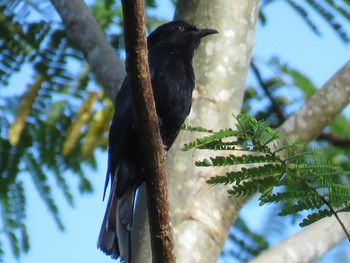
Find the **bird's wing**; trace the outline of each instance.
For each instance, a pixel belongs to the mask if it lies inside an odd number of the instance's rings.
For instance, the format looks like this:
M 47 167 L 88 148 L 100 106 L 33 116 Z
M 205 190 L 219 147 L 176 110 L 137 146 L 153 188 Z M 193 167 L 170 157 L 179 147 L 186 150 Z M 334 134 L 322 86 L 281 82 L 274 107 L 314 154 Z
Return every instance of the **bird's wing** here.
M 116 169 L 117 169 L 122 149 L 122 145 L 128 135 L 129 132 L 132 127 L 134 120 L 131 104 L 131 100 L 130 91 L 128 83 L 127 78 L 125 78 L 120 90 L 116 97 L 115 110 L 113 118 L 111 124 L 109 134 L 108 162 L 106 178 L 104 192 L 104 197 L 109 182 L 110 176 L 113 184 L 114 177 Z
M 103 199 L 104 199 L 107 187 L 111 178 L 113 184 L 116 169 L 117 169 L 122 151 L 123 144 L 127 139 L 134 123 L 134 119 L 132 107 L 131 102 L 131 97 L 129 85 L 127 77 L 126 76 L 116 98 L 114 115 L 111 124 L 109 134 L 108 162 L 104 191 Z M 151 81 L 155 75 L 155 71 L 154 67 L 150 64 L 150 71 Z

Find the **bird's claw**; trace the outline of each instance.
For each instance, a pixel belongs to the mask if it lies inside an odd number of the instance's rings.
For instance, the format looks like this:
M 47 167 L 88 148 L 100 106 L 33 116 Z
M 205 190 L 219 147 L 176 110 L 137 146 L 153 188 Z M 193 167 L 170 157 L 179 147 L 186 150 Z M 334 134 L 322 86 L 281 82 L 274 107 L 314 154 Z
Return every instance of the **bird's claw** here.
M 166 145 L 162 146 L 164 147 L 164 151 L 163 160 L 164 162 L 168 157 L 168 153 L 167 146 Z

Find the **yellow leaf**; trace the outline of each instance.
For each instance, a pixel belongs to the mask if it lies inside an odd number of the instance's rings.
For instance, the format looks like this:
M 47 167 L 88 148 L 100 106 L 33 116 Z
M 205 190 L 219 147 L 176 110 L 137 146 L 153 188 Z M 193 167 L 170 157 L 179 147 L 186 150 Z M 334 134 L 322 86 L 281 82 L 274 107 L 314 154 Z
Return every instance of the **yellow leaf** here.
M 43 77 L 42 75 L 38 75 L 35 80 L 33 84 L 31 85 L 23 96 L 20 102 L 19 107 L 17 111 L 15 120 L 14 121 L 10 126 L 8 130 L 8 133 L 9 141 L 11 145 L 17 145 L 20 139 L 22 133 L 25 126 L 27 117 L 29 116 L 32 110 L 32 106 L 38 94 L 38 92 L 41 87 L 41 85 L 43 81 Z
M 100 93 L 94 92 L 88 92 L 88 97 L 83 103 L 79 109 L 75 120 L 71 122 L 71 123 L 68 129 L 66 139 L 63 145 L 62 151 L 63 155 L 67 155 L 70 153 L 80 136 L 82 127 L 86 124 L 89 119 L 95 103 L 98 98 L 99 94 Z
M 95 113 L 89 125 L 87 134 L 84 137 L 82 148 L 83 157 L 87 158 L 91 157 L 95 149 L 106 141 L 104 137 L 109 128 L 109 125 L 114 113 L 114 107 L 113 103 L 109 100 L 105 100 L 104 103 L 105 107 Z

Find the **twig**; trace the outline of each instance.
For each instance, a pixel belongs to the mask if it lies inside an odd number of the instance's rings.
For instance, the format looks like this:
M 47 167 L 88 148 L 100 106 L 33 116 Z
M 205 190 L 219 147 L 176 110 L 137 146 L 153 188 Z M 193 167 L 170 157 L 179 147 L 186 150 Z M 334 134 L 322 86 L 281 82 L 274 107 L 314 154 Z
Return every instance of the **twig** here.
M 258 69 L 253 60 L 251 62 L 251 68 L 259 84 L 264 91 L 266 95 L 269 99 L 272 105 L 272 108 L 277 117 L 279 124 L 284 122 L 286 118 L 285 119 L 284 113 L 282 108 L 273 96 L 269 89 L 269 87 L 262 77 L 259 70 Z

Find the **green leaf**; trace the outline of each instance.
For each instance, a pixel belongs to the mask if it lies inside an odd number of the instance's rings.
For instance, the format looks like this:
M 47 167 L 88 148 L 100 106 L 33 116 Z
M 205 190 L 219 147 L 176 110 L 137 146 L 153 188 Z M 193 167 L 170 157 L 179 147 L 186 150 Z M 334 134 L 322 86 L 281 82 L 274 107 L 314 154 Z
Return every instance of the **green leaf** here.
M 350 210 L 350 188 L 347 177 L 349 173 L 345 172 L 339 167 L 332 164 L 328 161 L 322 160 L 313 147 L 304 145 L 276 132 L 263 121 L 258 121 L 254 118 L 245 114 L 237 115 L 237 131 L 230 131 L 230 139 L 224 138 L 222 130 L 219 136 L 214 131 L 210 136 L 196 139 L 195 143 L 188 143 L 198 150 L 225 150 L 228 154 L 221 152 L 217 155 L 204 160 L 195 162 L 196 166 L 214 169 L 225 166 L 230 168 L 222 175 L 217 175 L 210 178 L 207 183 L 213 185 L 232 185 L 232 189 L 227 192 L 232 196 L 247 196 L 260 193 L 260 205 L 268 203 L 282 203 L 281 209 L 278 216 L 295 215 L 301 212 L 318 210 L 317 214 L 312 212 L 300 225 L 306 225 L 326 216 L 333 215 L 337 216 L 337 212 Z M 346 234 L 349 235 L 339 217 L 336 217 Z
M 58 208 L 53 198 L 51 188 L 48 182 L 48 179 L 46 175 L 43 171 L 41 166 L 37 162 L 36 158 L 31 154 L 29 154 L 25 157 L 27 157 L 27 165 L 28 165 L 27 169 L 33 171 L 31 174 L 32 178 L 35 183 L 35 185 L 41 197 L 44 201 L 54 218 L 56 223 L 60 230 L 64 230 L 64 226 L 61 220 L 59 213 Z
M 232 190 L 228 190 L 229 195 L 242 196 L 249 196 L 257 192 L 263 193 L 267 191 L 271 191 L 276 184 L 278 184 L 278 179 L 274 177 L 266 177 L 268 178 L 258 179 L 252 179 L 249 181 L 245 181 L 238 185 L 234 185 L 232 186 Z
M 325 205 L 325 203 L 317 196 L 313 197 L 309 197 L 308 199 L 304 200 L 298 200 L 297 203 L 290 206 L 287 206 L 281 209 L 281 210 L 278 214 L 279 216 L 283 216 L 290 215 L 307 210 L 318 209 Z
M 323 219 L 323 218 L 332 216 L 332 214 L 329 210 L 323 209 L 325 210 L 320 210 L 316 213 L 309 214 L 299 225 L 302 227 L 304 227 L 316 222 L 317 221 Z

